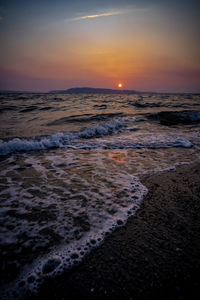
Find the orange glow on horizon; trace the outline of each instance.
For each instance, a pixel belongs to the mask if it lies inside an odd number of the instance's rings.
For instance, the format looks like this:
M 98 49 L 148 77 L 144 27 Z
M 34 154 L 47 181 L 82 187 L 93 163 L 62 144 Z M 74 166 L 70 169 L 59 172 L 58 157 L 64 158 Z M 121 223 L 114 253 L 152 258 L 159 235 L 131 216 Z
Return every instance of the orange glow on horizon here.
M 118 83 L 118 88 L 122 88 L 123 84 L 122 86 L 122 83 Z

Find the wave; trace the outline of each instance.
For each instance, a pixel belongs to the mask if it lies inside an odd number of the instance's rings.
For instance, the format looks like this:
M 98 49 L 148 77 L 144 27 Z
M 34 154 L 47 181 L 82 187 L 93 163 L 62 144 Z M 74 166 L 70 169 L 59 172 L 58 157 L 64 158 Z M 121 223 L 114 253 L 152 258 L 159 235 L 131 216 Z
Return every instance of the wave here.
M 21 110 L 19 111 L 22 113 L 26 112 L 30 112 L 34 110 L 37 110 L 38 108 L 38 106 L 32 105 L 33 106 L 28 106 Z
M 13 106 L 9 105 L 11 106 L 4 106 L 0 107 L 0 113 L 2 113 L 6 111 L 14 111 L 18 109 L 18 107 L 17 106 Z
M 109 143 L 104 140 L 97 141 L 94 143 L 89 142 L 87 143 L 78 141 L 78 139 L 89 139 L 107 135 L 112 134 L 115 132 L 119 132 L 120 125 L 116 126 L 108 125 L 106 126 L 98 126 L 98 128 L 94 128 L 86 129 L 78 133 L 57 133 L 50 136 L 44 137 L 40 139 L 36 138 L 32 139 L 22 139 L 16 138 L 9 141 L 8 142 L 0 141 L 0 155 L 4 156 L 16 152 L 25 152 L 41 150 L 46 150 L 54 148 L 68 148 L 88 150 L 101 149 L 109 150 L 118 149 L 154 149 L 175 148 L 179 147 L 184 148 L 190 148 L 194 146 L 189 140 L 182 138 L 177 138 L 174 140 L 165 142 L 159 141 L 152 143 L 147 140 L 142 143 L 118 142 L 113 143 Z
M 67 117 L 64 117 L 49 123 L 47 123 L 48 126 L 61 125 L 67 123 L 83 122 L 100 121 L 105 121 L 116 117 L 120 117 L 124 116 L 124 114 L 119 112 L 120 113 L 112 113 L 98 114 L 94 115 L 90 114 L 75 115 Z
M 147 117 L 150 119 L 152 119 L 160 122 L 160 124 L 169 126 L 171 125 L 184 124 L 188 124 L 199 123 L 200 121 L 200 111 L 196 111 L 192 110 L 193 111 L 164 111 L 157 113 L 153 114 L 149 114 Z
M 141 108 L 151 108 L 164 106 L 163 103 L 160 102 L 156 103 L 148 103 L 144 102 L 146 103 L 142 102 L 144 103 L 137 101 L 136 101 L 132 103 L 130 102 L 129 101 L 129 105 L 136 106 L 134 107 Z
M 48 106 L 40 108 L 41 111 L 48 110 L 52 109 L 54 107 Z
M 183 148 L 189 148 L 194 147 L 192 143 L 186 139 L 182 138 L 177 138 L 174 140 L 165 142 L 161 141 L 153 142 L 146 140 L 145 139 L 143 143 L 122 143 L 118 142 L 114 143 L 104 143 L 101 141 L 100 143 L 92 144 L 77 144 L 72 146 L 73 148 L 78 149 L 85 149 L 89 150 L 96 149 L 111 149 L 109 150 L 116 149 L 155 149 L 174 148 L 180 147 Z
M 122 129 L 126 127 L 126 123 L 122 120 L 118 120 L 118 121 L 103 123 L 99 125 L 84 129 L 78 132 L 64 132 L 56 133 L 52 135 L 43 137 L 25 138 L 16 138 L 6 141 L 0 140 L 0 155 L 7 155 L 16 152 L 27 152 L 35 150 L 44 150 L 54 148 L 61 148 L 66 147 L 72 145 L 72 142 L 77 139 L 87 139 L 92 138 L 109 135 L 120 132 Z

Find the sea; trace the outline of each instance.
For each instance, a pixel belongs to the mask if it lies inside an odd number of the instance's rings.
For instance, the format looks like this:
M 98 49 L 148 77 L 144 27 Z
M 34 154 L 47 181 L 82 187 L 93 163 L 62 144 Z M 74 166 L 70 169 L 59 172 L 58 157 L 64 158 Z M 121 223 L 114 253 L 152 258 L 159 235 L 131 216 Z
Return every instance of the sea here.
M 40 286 L 47 278 L 57 276 L 81 262 L 85 255 L 97 247 L 117 228 L 124 225 L 129 217 L 134 217 L 148 191 L 140 181 L 140 176 L 146 174 L 150 176 L 155 173 L 176 169 L 177 165 L 196 163 L 200 158 L 200 95 L 196 94 L 52 94 L 22 94 L 0 94 L 0 287 L 1 299 L 23 299 L 26 295 L 35 294 Z

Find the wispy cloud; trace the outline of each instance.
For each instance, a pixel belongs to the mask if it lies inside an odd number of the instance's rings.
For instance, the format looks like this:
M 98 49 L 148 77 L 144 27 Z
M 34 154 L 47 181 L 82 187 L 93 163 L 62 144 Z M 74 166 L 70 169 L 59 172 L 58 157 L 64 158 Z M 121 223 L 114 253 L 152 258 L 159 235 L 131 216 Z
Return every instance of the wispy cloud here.
M 0 15 L 0 21 L 4 20 L 3 19 L 2 15 L 1 17 Z
M 82 16 L 69 19 L 67 20 L 72 21 L 76 21 L 90 19 L 102 17 L 106 17 L 111 16 L 124 14 L 126 12 L 125 10 L 121 10 L 121 11 L 108 12 L 97 14 Z

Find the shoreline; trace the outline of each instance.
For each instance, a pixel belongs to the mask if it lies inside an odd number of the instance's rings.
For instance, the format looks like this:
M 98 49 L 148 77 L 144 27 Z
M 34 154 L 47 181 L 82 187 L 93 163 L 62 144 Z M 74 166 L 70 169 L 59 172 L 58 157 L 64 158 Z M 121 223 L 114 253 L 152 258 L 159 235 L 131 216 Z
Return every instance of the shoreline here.
M 101 245 L 86 256 L 81 263 L 70 270 L 55 278 L 46 280 L 36 296 L 29 296 L 25 299 L 135 299 L 194 299 L 191 295 L 200 296 L 199 286 L 200 270 L 200 220 L 199 216 L 200 210 L 200 163 L 195 164 L 178 166 L 176 169 L 150 175 L 144 175 L 140 177 L 141 182 L 147 187 L 149 191 L 140 208 L 133 217 L 130 217 L 125 225 L 116 229 Z

